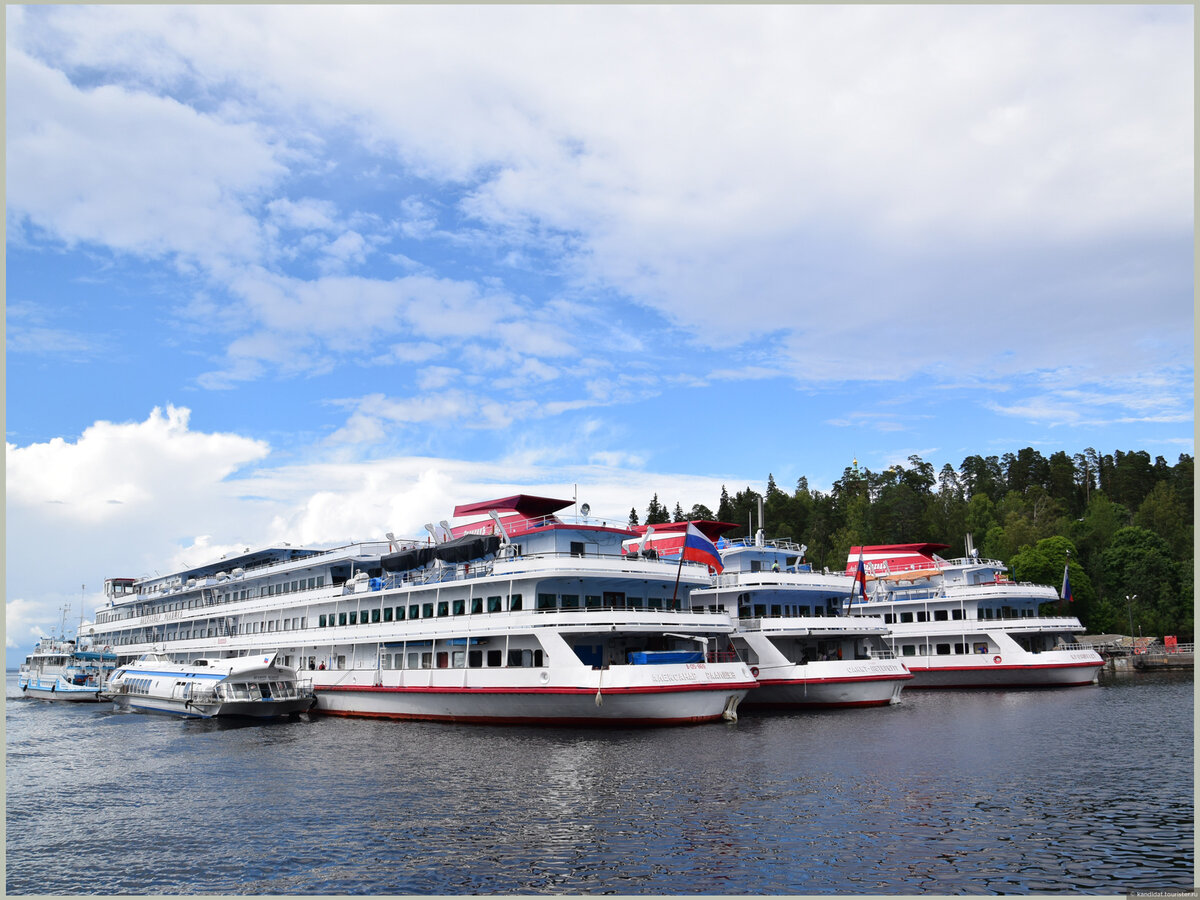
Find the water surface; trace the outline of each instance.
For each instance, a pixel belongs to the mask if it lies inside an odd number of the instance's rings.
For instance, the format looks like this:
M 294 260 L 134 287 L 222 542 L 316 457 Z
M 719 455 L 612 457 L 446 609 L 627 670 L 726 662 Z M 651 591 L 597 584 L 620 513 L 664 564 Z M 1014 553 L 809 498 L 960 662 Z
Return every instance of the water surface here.
M 906 692 L 902 704 L 890 708 L 744 717 L 737 724 L 617 731 L 465 726 L 314 717 L 269 724 L 234 725 L 114 711 L 106 706 L 49 704 L 19 699 L 13 676 L 7 678 L 7 889 L 9 894 L 146 893 L 397 894 L 513 893 L 724 894 L 902 894 L 1093 893 L 1191 890 L 1194 881 L 1193 686 L 1190 673 L 1134 674 L 1093 687 L 1046 691 Z

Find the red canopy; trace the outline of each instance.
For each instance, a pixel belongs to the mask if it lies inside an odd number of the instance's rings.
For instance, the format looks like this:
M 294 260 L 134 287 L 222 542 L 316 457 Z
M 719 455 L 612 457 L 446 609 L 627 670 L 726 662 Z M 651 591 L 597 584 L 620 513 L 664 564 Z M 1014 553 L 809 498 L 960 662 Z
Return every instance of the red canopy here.
M 573 501 L 519 494 L 499 499 L 455 506 L 454 513 L 455 517 L 477 514 L 485 514 L 492 511 L 500 512 L 513 511 L 526 518 L 531 519 L 545 517 L 571 505 Z

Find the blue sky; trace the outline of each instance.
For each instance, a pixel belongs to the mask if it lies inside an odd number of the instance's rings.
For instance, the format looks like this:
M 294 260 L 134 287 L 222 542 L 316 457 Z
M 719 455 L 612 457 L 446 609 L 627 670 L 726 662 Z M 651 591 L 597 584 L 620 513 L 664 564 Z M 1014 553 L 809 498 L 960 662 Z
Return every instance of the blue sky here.
M 651 499 L 715 507 L 722 487 L 810 484 L 826 491 L 853 458 L 878 471 L 915 453 L 939 468 L 975 453 L 1143 449 L 1172 461 L 1193 450 L 1193 10 L 1187 6 L 635 7 L 11 6 L 7 8 L 6 235 L 7 645 L 10 664 L 71 605 L 93 610 L 105 577 L 160 572 L 238 547 L 282 541 L 311 544 L 418 531 L 457 504 L 521 490 L 586 499 L 594 511 L 622 518 Z

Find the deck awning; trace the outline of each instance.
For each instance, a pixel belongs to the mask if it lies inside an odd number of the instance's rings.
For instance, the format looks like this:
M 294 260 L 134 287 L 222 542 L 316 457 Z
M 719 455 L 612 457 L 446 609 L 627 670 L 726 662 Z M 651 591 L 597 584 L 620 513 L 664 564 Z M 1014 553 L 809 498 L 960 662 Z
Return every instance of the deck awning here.
M 533 519 L 549 516 L 558 511 L 572 505 L 573 501 L 520 494 L 498 499 L 456 506 L 453 513 L 456 517 L 487 513 L 493 511 L 499 512 L 512 511 L 528 519 Z

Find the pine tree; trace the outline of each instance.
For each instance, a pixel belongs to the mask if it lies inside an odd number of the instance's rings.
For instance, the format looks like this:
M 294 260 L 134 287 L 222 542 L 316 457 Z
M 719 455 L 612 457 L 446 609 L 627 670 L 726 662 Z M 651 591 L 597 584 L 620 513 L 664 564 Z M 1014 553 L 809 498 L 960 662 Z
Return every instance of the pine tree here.
M 631 508 L 628 524 L 628 528 L 637 528 L 640 524 L 636 507 Z

